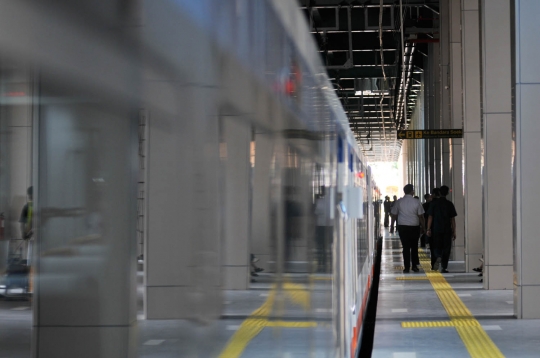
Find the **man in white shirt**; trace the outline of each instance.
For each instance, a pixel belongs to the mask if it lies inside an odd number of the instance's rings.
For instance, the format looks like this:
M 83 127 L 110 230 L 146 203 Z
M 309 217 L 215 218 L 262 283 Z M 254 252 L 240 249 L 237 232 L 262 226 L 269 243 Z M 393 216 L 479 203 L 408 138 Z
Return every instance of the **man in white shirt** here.
M 393 205 L 391 214 L 398 217 L 397 228 L 403 248 L 404 269 L 403 273 L 408 273 L 410 269 L 412 260 L 412 271 L 418 272 L 419 259 L 418 254 L 418 243 L 420 235 L 425 231 L 424 210 L 420 201 L 414 197 L 414 186 L 408 183 L 404 188 L 405 196 L 400 199 Z

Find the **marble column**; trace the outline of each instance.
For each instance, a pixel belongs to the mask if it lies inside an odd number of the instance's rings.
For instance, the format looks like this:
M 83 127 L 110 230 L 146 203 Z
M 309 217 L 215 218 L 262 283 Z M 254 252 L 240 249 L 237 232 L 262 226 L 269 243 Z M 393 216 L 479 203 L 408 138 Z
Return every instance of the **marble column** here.
M 512 194 L 511 190 L 512 168 L 512 95 L 511 80 L 512 76 L 511 45 L 511 31 L 510 0 L 481 0 L 482 50 L 482 79 L 483 161 L 483 228 L 485 261 L 484 268 L 484 288 L 489 289 L 511 289 L 513 285 L 512 210 Z
M 463 129 L 462 67 L 461 19 L 461 0 L 450 0 L 449 8 L 450 14 L 450 63 L 449 70 L 450 74 L 451 116 L 451 128 L 459 129 Z M 452 250 L 454 259 L 460 261 L 464 261 L 465 251 L 465 242 L 464 238 L 465 220 L 463 185 L 463 150 L 462 139 L 451 139 L 451 179 L 452 199 L 458 215 L 456 218 L 456 239 Z
M 481 172 L 481 112 L 480 103 L 481 99 L 480 86 L 480 48 L 479 5 L 478 0 L 463 0 L 461 12 L 463 77 L 463 89 L 462 93 L 463 103 L 464 128 L 463 146 L 465 213 L 465 263 L 467 271 L 481 263 L 477 260 L 483 256 L 482 228 L 482 195 Z
M 540 251 L 540 242 L 538 238 L 538 214 L 540 210 L 540 202 L 537 197 L 538 181 L 540 174 L 540 162 L 538 133 L 540 133 L 540 123 L 537 116 L 540 111 L 540 71 L 538 64 L 540 49 L 536 46 L 537 35 L 540 31 L 540 23 L 537 18 L 540 11 L 540 2 L 533 0 L 516 0 L 510 12 L 512 28 L 511 33 L 514 41 L 512 85 L 514 85 L 514 120 L 513 133 L 514 137 L 513 176 L 513 189 L 514 195 L 513 208 L 514 246 L 515 254 L 514 271 L 514 311 L 517 318 L 532 319 L 540 319 L 540 306 L 537 301 L 540 294 L 540 261 L 537 256 Z
M 440 66 L 439 70 L 440 78 L 440 94 L 441 98 L 440 103 L 441 107 L 440 112 L 440 128 L 450 128 L 451 124 L 450 81 L 450 32 L 451 28 L 450 7 L 450 0 L 440 0 Z M 441 139 L 441 153 L 442 175 L 441 184 L 451 186 L 451 172 L 450 139 Z

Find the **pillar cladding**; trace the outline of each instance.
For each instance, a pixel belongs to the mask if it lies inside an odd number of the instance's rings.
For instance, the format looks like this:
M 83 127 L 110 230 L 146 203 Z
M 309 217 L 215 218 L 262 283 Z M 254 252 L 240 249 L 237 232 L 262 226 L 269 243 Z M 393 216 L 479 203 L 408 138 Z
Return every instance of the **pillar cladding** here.
M 461 0 L 450 0 L 449 11 L 450 9 L 450 64 L 449 69 L 450 73 L 451 111 L 451 128 L 463 129 L 462 81 L 462 54 L 461 31 Z M 465 257 L 465 242 L 464 238 L 465 232 L 465 220 L 463 182 L 463 150 L 462 139 L 451 139 L 451 176 L 452 200 L 455 206 L 458 216 L 456 218 L 456 238 L 452 252 L 455 260 L 463 261 Z
M 465 262 L 467 270 L 478 266 L 483 253 L 482 232 L 482 197 L 481 174 L 481 115 L 480 102 L 481 98 L 480 91 L 480 58 L 479 9 L 477 0 L 463 0 L 461 12 L 462 42 L 463 74 L 463 113 L 464 117 L 463 160 L 465 207 Z
M 56 77 L 43 70 L 40 77 L 40 96 L 56 101 L 44 101 L 39 108 L 37 163 L 37 190 L 34 204 L 38 212 L 38 245 L 35 263 L 33 356 L 41 358 L 98 357 L 107 358 L 135 356 L 137 345 L 135 332 L 136 326 L 136 222 L 137 118 L 135 108 L 123 103 L 58 84 Z
M 440 78 L 440 107 L 441 105 L 440 114 L 440 128 L 450 128 L 451 124 L 450 87 L 449 69 L 450 61 L 450 25 L 450 0 L 440 0 L 440 66 L 439 70 Z M 441 146 L 442 184 L 449 186 L 451 182 L 450 169 L 451 171 L 450 143 L 450 139 L 441 139 Z
M 256 264 L 268 271 L 269 267 L 268 263 L 271 259 L 272 251 L 272 227 L 270 219 L 271 217 L 271 199 L 270 195 L 271 181 L 271 168 L 273 153 L 273 143 L 272 134 L 259 132 L 255 133 L 255 161 L 253 171 L 252 209 L 251 236 L 250 244 L 252 253 L 261 260 Z
M 431 68 L 433 76 L 433 110 L 428 129 L 441 129 L 441 87 L 440 64 L 440 46 L 433 46 L 432 66 Z M 433 181 L 434 183 L 434 187 L 440 187 L 442 184 L 442 153 L 441 140 L 436 139 L 432 141 L 434 147 L 433 166 L 434 177 Z
M 536 319 L 540 318 L 540 307 L 537 300 L 540 295 L 540 261 L 538 257 L 540 250 L 540 240 L 538 240 L 538 214 L 540 210 L 540 200 L 538 200 L 538 179 L 540 175 L 540 158 L 538 154 L 540 147 L 538 136 L 540 132 L 540 123 L 537 118 L 540 111 L 540 70 L 538 66 L 538 59 L 540 55 L 540 49 L 533 44 L 540 30 L 540 23 L 537 18 L 540 11 L 540 2 L 533 1 L 515 0 L 515 7 L 511 10 L 512 18 L 512 32 L 515 43 L 513 63 L 514 67 L 513 80 L 515 85 L 514 128 L 515 132 L 514 153 L 514 175 L 513 179 L 514 197 L 513 215 L 514 221 L 514 243 L 515 257 L 514 268 L 515 272 L 514 281 L 514 308 L 517 318 Z
M 147 319 L 191 319 L 208 322 L 219 316 L 221 308 L 221 277 L 220 197 L 219 178 L 220 172 L 219 123 L 216 88 L 219 78 L 214 61 L 218 61 L 207 38 L 196 27 L 188 17 L 174 10 L 174 5 L 166 1 L 144 1 L 142 10 L 144 21 L 141 31 L 145 46 L 144 53 L 152 54 L 159 53 L 165 59 L 182 59 L 174 63 L 178 68 L 173 77 L 169 68 L 164 68 L 161 61 L 154 61 L 152 55 L 145 59 L 144 88 L 145 107 L 149 114 L 147 182 L 147 233 L 145 245 L 145 314 Z M 187 48 L 198 56 L 188 56 Z
M 247 290 L 249 279 L 249 259 L 250 247 L 249 238 L 250 234 L 249 229 L 250 214 L 249 209 L 250 173 L 250 151 L 251 127 L 247 121 L 243 121 L 238 117 L 222 117 L 220 126 L 222 139 L 221 144 L 222 173 L 223 201 L 223 224 L 222 270 L 224 277 L 223 289 Z
M 484 287 L 488 289 L 511 289 L 513 285 L 513 255 L 511 223 L 512 219 L 511 167 L 512 163 L 512 134 L 511 39 L 511 29 L 510 0 L 481 0 L 482 52 L 483 126 L 483 207 L 485 265 L 484 270 Z

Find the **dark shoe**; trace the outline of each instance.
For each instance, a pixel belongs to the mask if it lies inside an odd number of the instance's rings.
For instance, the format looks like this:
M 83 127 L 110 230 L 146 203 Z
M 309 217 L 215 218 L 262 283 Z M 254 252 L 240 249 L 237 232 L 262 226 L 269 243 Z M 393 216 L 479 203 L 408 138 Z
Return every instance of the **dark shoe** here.
M 445 269 L 443 269 L 442 268 L 441 273 L 449 273 L 449 271 Z
M 407 269 L 409 268 L 405 269 L 404 268 L 403 273 L 409 273 L 409 269 Z
M 257 267 L 256 269 L 255 267 L 255 272 L 261 272 L 265 270 L 262 268 Z
M 473 271 L 480 272 L 482 272 L 482 268 L 478 267 L 477 268 L 473 268 Z
M 482 277 L 483 277 L 483 273 L 481 273 L 477 276 Z
M 440 266 L 441 260 L 440 256 L 435 262 L 433 266 L 433 270 L 438 271 Z
M 254 272 L 253 272 L 251 272 L 251 276 L 256 277 L 260 276 L 256 273 Z
M 415 272 L 419 272 L 419 271 L 418 267 L 414 266 L 413 265 L 412 270 Z

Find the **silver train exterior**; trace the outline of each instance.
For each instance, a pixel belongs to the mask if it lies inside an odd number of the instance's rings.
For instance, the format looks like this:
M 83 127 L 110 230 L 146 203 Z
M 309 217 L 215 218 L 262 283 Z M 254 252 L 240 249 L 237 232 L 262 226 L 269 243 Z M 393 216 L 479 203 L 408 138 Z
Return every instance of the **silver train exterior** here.
M 261 330 L 272 329 L 272 342 L 264 346 L 269 356 L 282 356 L 292 345 L 309 357 L 354 357 L 357 352 L 372 276 L 375 242 L 380 233 L 380 193 L 323 66 L 303 15 L 293 0 L 153 0 L 101 1 L 16 1 L 0 3 L 0 45 L 3 50 L 0 80 L 2 90 L 0 204 L 6 212 L 6 237 L 17 237 L 19 208 L 27 186 L 34 185 L 35 241 L 31 259 L 34 273 L 34 351 L 40 356 L 79 356 L 81 347 L 93 357 L 136 356 L 141 348 L 136 339 L 137 319 L 185 321 L 175 334 L 186 341 L 186 356 L 247 356 Z M 240 317 L 239 334 L 223 337 L 227 327 L 219 322 Z M 251 279 L 252 253 L 263 272 Z M 254 291 L 267 293 L 265 302 L 249 301 Z M 141 258 L 144 280 L 137 282 L 136 257 Z M 90 334 L 96 327 L 110 327 L 112 334 Z M 23 137 L 17 130 L 14 121 L 25 122 Z M 290 330 L 301 329 L 291 344 Z M 323 226 L 329 235 L 319 235 Z

